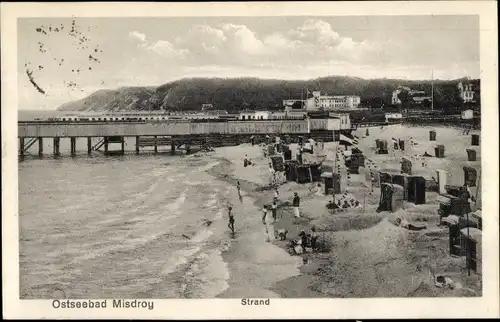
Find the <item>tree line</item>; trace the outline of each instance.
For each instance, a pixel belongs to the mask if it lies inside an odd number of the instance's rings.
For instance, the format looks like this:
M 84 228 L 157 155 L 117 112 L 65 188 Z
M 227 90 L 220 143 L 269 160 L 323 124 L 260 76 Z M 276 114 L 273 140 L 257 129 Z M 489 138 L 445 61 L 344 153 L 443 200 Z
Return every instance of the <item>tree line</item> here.
M 142 87 L 126 87 L 113 90 L 101 90 L 83 99 L 66 103 L 59 107 L 59 110 L 100 111 L 154 110 L 177 111 L 190 111 L 201 110 L 202 104 L 210 103 L 217 109 L 226 110 L 231 113 L 246 110 L 278 110 L 283 108 L 283 99 L 304 99 L 308 97 L 308 92 L 317 91 L 330 95 L 356 95 L 361 97 L 361 107 L 378 108 L 392 105 L 392 92 L 399 86 L 407 86 L 414 90 L 422 90 L 430 95 L 431 89 L 431 81 L 427 80 L 417 81 L 393 79 L 372 79 L 368 80 L 354 77 L 332 76 L 303 81 L 296 80 L 292 81 L 254 78 L 195 78 L 183 79 L 158 86 Z M 444 110 L 461 103 L 457 86 L 460 81 L 467 82 L 466 78 L 455 80 L 434 80 L 434 108 Z M 477 98 L 475 105 L 480 106 L 480 80 L 470 80 L 476 92 Z

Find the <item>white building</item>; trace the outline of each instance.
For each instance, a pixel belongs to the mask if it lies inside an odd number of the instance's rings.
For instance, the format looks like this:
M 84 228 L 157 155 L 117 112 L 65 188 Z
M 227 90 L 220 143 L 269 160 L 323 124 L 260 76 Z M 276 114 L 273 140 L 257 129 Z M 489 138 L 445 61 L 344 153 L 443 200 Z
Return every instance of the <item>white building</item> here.
M 348 109 L 357 108 L 360 104 L 361 100 L 359 96 L 351 95 L 343 95 L 337 96 L 321 95 L 321 91 L 313 91 L 311 98 L 301 100 L 293 99 L 283 100 L 283 105 L 287 111 L 290 111 L 292 106 L 297 102 L 303 102 L 306 110 L 331 110 Z
M 304 110 L 291 110 L 293 111 L 277 112 L 273 112 L 269 115 L 269 119 L 303 119 L 307 114 L 308 113 Z
M 267 111 L 255 111 L 255 119 L 263 120 L 264 119 L 269 119 L 270 117 L 271 112 Z
M 243 111 L 239 113 L 239 119 L 242 120 L 251 120 L 255 118 L 255 112 L 253 111 Z
M 321 95 L 321 91 L 313 91 L 313 97 L 308 99 L 306 103 L 306 109 L 311 110 L 336 110 L 348 108 L 357 108 L 360 104 L 360 97 L 352 95 L 343 95 L 337 96 Z
M 460 92 L 460 96 L 462 99 L 464 103 L 469 102 L 474 102 L 475 100 L 475 94 L 473 90 L 473 85 L 471 84 L 462 84 L 462 82 L 460 82 L 457 86 Z
M 462 111 L 461 116 L 462 119 L 473 119 L 474 117 L 473 110 L 469 109 L 467 110 Z
M 401 120 L 403 118 L 402 113 L 386 113 L 385 116 L 386 122 L 395 121 Z
M 401 100 L 398 97 L 402 90 L 405 90 L 409 92 L 412 90 L 408 87 L 404 86 L 399 86 L 397 89 L 392 92 L 392 104 L 394 105 L 401 104 Z
M 432 97 L 428 95 L 425 91 L 413 90 L 411 88 L 404 86 L 400 86 L 395 90 L 393 91 L 392 96 L 392 104 L 395 105 L 401 104 L 401 101 L 398 96 L 401 92 L 401 91 L 406 90 L 408 93 L 408 95 L 412 102 L 417 104 L 421 104 L 426 100 L 427 100 L 432 103 Z
M 268 111 L 243 111 L 242 113 L 241 111 L 238 118 L 241 120 L 263 120 L 272 118 L 270 116 L 272 113 Z

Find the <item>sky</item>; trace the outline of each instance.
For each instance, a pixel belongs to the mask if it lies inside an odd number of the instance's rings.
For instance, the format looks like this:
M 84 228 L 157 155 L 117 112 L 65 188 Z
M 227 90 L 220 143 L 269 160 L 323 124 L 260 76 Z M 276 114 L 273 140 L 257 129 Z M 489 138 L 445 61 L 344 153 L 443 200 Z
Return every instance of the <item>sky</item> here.
M 478 16 L 332 16 L 228 17 L 104 18 L 22 18 L 18 20 L 18 69 L 19 109 L 54 109 L 64 102 L 84 97 L 100 89 L 114 89 L 124 86 L 153 86 L 188 77 L 255 77 L 279 79 L 308 79 L 335 75 L 367 78 L 438 79 L 453 79 L 463 77 L 479 78 L 479 22 Z M 32 79 L 46 94 L 40 93 L 30 81 L 25 69 L 30 70 Z M 76 23 L 72 32 L 72 20 Z

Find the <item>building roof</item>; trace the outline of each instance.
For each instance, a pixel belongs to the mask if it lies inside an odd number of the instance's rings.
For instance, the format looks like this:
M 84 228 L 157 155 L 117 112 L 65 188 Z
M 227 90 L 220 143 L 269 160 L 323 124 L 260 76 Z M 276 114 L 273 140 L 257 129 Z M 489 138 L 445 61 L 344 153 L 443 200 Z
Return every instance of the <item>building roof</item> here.
M 205 112 L 209 115 L 226 115 L 229 113 L 225 110 L 209 110 L 211 111 L 207 111 Z

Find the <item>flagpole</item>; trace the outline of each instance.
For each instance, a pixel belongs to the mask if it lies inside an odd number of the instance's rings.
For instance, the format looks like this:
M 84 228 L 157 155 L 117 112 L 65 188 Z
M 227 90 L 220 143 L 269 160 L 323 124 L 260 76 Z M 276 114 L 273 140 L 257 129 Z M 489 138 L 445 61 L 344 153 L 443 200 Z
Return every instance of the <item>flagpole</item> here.
M 432 99 L 434 99 L 433 95 L 434 91 L 433 80 L 433 69 L 431 72 L 431 93 L 432 91 L 431 98 L 431 109 L 433 112 L 433 106 L 434 100 Z
M 306 87 L 306 99 L 305 100 L 307 101 L 309 96 L 308 85 Z M 304 101 L 304 106 L 307 110 L 307 105 Z

